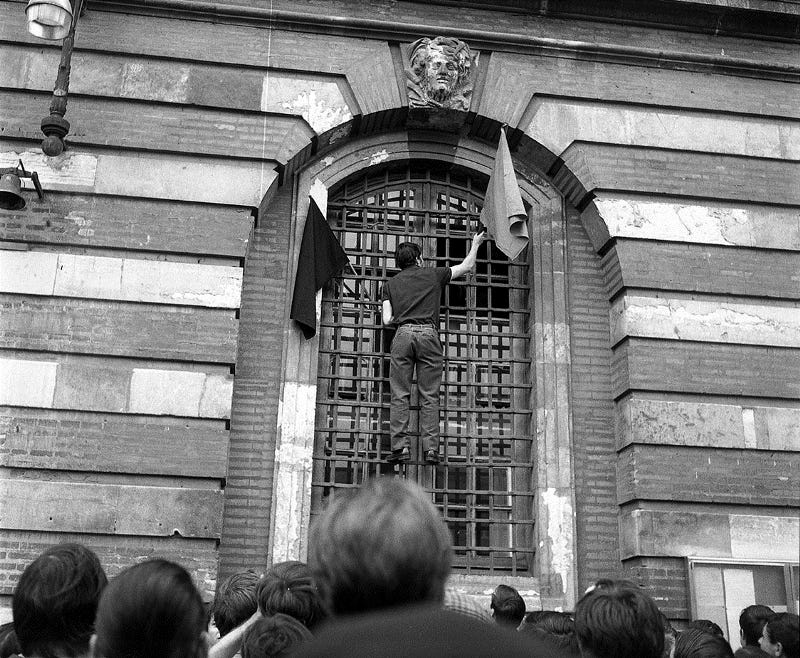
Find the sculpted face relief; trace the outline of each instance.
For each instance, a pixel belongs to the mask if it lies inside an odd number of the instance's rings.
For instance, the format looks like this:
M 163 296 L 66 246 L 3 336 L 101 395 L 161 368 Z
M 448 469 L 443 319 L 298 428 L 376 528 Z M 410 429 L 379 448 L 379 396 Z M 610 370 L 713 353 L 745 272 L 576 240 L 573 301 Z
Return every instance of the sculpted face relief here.
M 407 87 L 410 107 L 438 108 L 468 110 L 472 91 L 471 72 L 473 58 L 469 47 L 461 40 L 448 37 L 437 37 L 433 39 L 424 38 L 413 43 L 410 48 L 410 68 L 407 72 Z

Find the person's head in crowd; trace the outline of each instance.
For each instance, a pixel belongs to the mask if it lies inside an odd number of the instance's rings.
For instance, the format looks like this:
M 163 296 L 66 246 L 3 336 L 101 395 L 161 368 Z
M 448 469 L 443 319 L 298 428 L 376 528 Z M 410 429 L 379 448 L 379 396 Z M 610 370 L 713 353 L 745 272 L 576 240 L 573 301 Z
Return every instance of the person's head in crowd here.
M 429 497 L 421 487 L 409 481 L 386 477 L 375 479 L 349 495 L 336 496 L 311 529 L 308 563 L 317 586 L 333 615 L 350 614 L 415 603 L 441 603 L 452 560 L 452 545 L 449 531 Z
M 580 651 L 575 630 L 575 622 L 569 613 L 554 611 L 538 611 L 534 616 L 526 616 L 525 622 L 520 626 L 520 633 L 526 636 L 539 638 L 559 651 L 563 657 L 580 657 Z
M 768 606 L 760 604 L 746 606 L 739 615 L 740 637 L 742 646 L 758 647 L 764 625 L 775 613 Z
M 224 581 L 215 595 L 211 610 L 214 622 L 220 636 L 223 637 L 254 614 L 258 607 L 257 592 L 260 578 L 252 569 L 233 574 Z
M 800 618 L 795 614 L 786 612 L 776 614 L 765 623 L 759 643 L 760 648 L 767 654 L 780 658 L 800 658 Z
M 720 626 L 711 620 L 705 619 L 697 619 L 692 621 L 687 625 L 687 630 L 698 630 L 724 638 L 724 633 Z
M 705 631 L 700 628 L 690 628 L 678 635 L 675 646 L 674 658 L 733 658 L 734 654 L 730 646 L 723 636 Z
M 275 564 L 265 573 L 258 587 L 257 594 L 258 608 L 265 617 L 281 613 L 288 615 L 299 621 L 311 630 L 327 617 L 322 598 L 315 584 L 308 565 L 298 561 L 288 561 Z
M 23 652 L 17 640 L 12 621 L 4 624 L 0 625 L 0 658 L 8 658 L 14 654 L 17 654 Z
M 93 643 L 93 658 L 204 658 L 207 654 L 206 631 L 206 617 L 203 602 L 188 572 L 178 564 L 162 559 L 152 559 L 127 568 L 112 580 L 102 595 L 97 613 Z
M 525 616 L 526 609 L 525 602 L 516 589 L 507 585 L 499 584 L 491 595 L 491 608 L 493 617 L 498 624 L 516 629 L 522 622 Z
M 651 597 L 633 582 L 622 580 L 600 580 L 584 594 L 576 606 L 574 619 L 577 635 L 582 654 L 586 658 L 661 658 L 664 645 L 664 630 L 661 614 Z
M 301 643 L 312 639 L 312 635 L 305 625 L 295 618 L 281 613 L 277 613 L 271 616 L 258 619 L 246 632 L 243 639 L 241 649 L 241 658 L 277 658 L 293 655 Z
M 108 582 L 106 575 L 95 553 L 81 544 L 67 543 L 49 548 L 24 569 L 13 595 L 12 602 L 14 631 L 22 653 L 28 658 L 76 658 L 88 655 L 90 639 L 94 629 L 95 615 L 101 595 Z

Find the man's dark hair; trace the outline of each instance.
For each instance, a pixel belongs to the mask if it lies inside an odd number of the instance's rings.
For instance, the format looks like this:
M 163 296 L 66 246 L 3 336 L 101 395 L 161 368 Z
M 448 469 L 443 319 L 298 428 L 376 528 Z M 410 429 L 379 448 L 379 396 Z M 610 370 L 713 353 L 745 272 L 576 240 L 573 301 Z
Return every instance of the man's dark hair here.
M 594 658 L 661 658 L 664 644 L 664 629 L 660 612 L 651 597 L 635 584 L 629 581 L 601 580 L 580 599 L 575 610 L 575 626 L 582 654 Z
M 96 554 L 81 544 L 67 543 L 50 547 L 25 568 L 14 592 L 12 603 L 14 627 L 18 642 L 25 656 L 36 655 L 44 658 L 84 656 L 89 650 L 89 641 L 94 630 L 94 620 L 100 597 L 108 581 Z
M 96 637 L 94 651 L 97 656 L 135 658 L 202 658 L 208 653 L 205 641 L 206 619 L 204 604 L 188 572 L 178 564 L 162 559 L 151 559 L 126 569 L 113 579 L 103 593 L 98 607 L 95 627 Z
M 241 652 L 242 658 L 280 658 L 294 655 L 300 644 L 313 638 L 311 632 L 297 619 L 288 615 L 278 613 L 271 616 L 258 619 L 246 632 L 242 641 Z
M 518 627 L 525 616 L 526 608 L 524 601 L 516 589 L 510 586 L 499 584 L 493 593 L 491 599 L 491 607 L 496 622 L 502 625 Z
M 557 649 L 564 655 L 576 656 L 580 655 L 575 629 L 575 622 L 569 613 L 554 611 L 538 611 L 534 616 L 525 616 L 525 622 L 520 628 L 520 632 L 524 635 L 544 640 L 548 645 Z
M 797 614 L 786 612 L 784 613 L 778 613 L 769 619 L 765 625 L 764 633 L 772 644 L 781 643 L 783 654 L 788 658 L 800 658 L 800 618 Z
M 220 585 L 213 602 L 211 611 L 217 628 L 222 638 L 254 614 L 258 608 L 257 593 L 260 578 L 254 571 L 248 570 L 233 574 Z
M 679 634 L 675 646 L 674 658 L 733 658 L 734 654 L 729 644 L 724 637 L 704 631 L 699 628 L 691 628 Z
M 739 625 L 742 632 L 744 642 L 746 646 L 759 646 L 759 642 L 765 623 L 775 614 L 772 609 L 765 605 L 759 604 L 754 604 L 743 609 L 739 617 Z
M 401 270 L 413 266 L 421 255 L 421 249 L 417 244 L 410 242 L 403 242 L 398 245 L 396 249 L 395 256 L 396 264 Z
M 327 617 L 322 598 L 313 580 L 309 567 L 305 563 L 297 561 L 287 561 L 273 565 L 264 575 L 258 587 L 257 596 L 258 607 L 265 617 L 280 613 L 295 618 L 311 630 Z
M 451 569 L 452 545 L 450 533 L 426 491 L 410 481 L 384 477 L 370 480 L 367 485 L 349 494 L 337 495 L 311 528 L 308 563 L 324 601 L 334 615 L 351 614 L 416 603 L 441 603 L 444 597 L 445 583 Z
M 697 619 L 691 621 L 687 626 L 688 630 L 694 629 L 720 637 L 724 637 L 724 633 L 720 626 L 711 620 L 705 619 Z

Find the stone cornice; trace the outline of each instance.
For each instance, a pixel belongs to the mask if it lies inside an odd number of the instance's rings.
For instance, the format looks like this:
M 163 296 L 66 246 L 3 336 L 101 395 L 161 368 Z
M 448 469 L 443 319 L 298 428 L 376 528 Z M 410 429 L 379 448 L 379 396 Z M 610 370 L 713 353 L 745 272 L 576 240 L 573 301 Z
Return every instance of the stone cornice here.
M 800 65 L 765 62 L 713 54 L 633 46 L 616 43 L 606 43 L 550 38 L 506 31 L 473 29 L 433 22 L 428 24 L 355 16 L 330 15 L 316 11 L 296 11 L 199 0 L 91 0 L 89 8 L 200 20 L 268 26 L 275 28 L 393 40 L 412 41 L 425 34 L 440 34 L 461 38 L 477 49 L 516 51 L 548 56 L 587 59 L 599 61 L 693 70 L 712 70 L 716 73 L 792 81 L 800 79 Z

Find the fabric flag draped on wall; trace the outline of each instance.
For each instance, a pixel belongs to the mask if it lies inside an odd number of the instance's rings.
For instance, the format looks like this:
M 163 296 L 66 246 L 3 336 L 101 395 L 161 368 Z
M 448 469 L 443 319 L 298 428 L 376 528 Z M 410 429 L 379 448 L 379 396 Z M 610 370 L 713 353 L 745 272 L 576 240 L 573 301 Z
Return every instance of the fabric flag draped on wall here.
M 313 337 L 316 333 L 317 321 L 317 292 L 332 278 L 349 264 L 348 256 L 338 241 L 326 220 L 327 202 L 327 190 L 322 182 L 316 179 L 309 193 L 310 202 L 302 239 L 297 266 L 297 270 L 290 315 L 300 326 L 306 339 Z
M 499 143 L 494 166 L 488 186 L 480 219 L 498 248 L 511 260 L 515 260 L 528 243 L 529 239 L 527 216 L 520 193 L 507 141 L 504 127 L 501 127 Z

